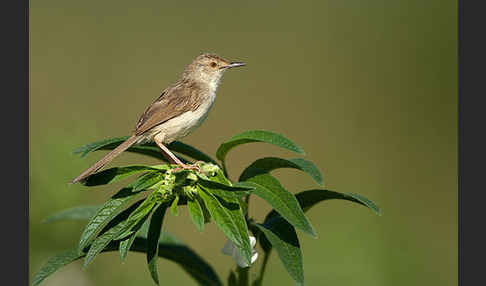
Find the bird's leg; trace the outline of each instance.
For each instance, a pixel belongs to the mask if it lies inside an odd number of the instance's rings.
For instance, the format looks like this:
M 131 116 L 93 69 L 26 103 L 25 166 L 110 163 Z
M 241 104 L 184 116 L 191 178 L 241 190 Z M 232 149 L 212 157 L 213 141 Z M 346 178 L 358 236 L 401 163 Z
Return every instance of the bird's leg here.
M 159 138 L 159 141 L 156 135 L 154 138 L 155 143 L 158 145 L 162 152 L 163 156 L 171 163 L 176 164 L 180 167 L 175 168 L 174 171 L 178 171 L 183 169 L 190 170 L 196 170 L 201 173 L 203 172 L 197 164 L 198 162 L 194 164 L 189 164 L 189 165 L 184 163 L 167 148 Z
M 207 175 L 209 174 L 202 170 L 201 169 L 198 164 L 202 163 L 206 163 L 203 161 L 198 160 L 193 164 L 189 164 L 191 165 L 183 164 L 187 167 L 183 167 L 179 165 L 179 167 L 175 168 L 174 171 L 178 171 L 182 169 L 192 169 L 196 170 L 201 173 Z

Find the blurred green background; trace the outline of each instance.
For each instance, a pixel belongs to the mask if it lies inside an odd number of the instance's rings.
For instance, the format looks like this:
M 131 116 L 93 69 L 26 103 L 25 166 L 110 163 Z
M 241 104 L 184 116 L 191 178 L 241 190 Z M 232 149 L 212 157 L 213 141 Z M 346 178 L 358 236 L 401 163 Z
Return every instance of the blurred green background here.
M 201 52 L 214 52 L 231 60 L 245 61 L 248 66 L 226 72 L 209 118 L 197 131 L 182 140 L 214 155 L 219 144 L 238 132 L 250 129 L 265 129 L 284 134 L 303 147 L 308 156 L 323 172 L 327 188 L 343 192 L 357 192 L 373 200 L 384 210 L 380 218 L 365 208 L 343 201 L 330 201 L 316 206 L 308 214 L 319 235 L 319 240 L 299 233 L 303 249 L 305 277 L 309 285 L 457 285 L 457 279 L 457 47 L 457 1 L 387 1 L 383 0 L 357 1 L 87 1 L 31 0 L 30 8 L 30 278 L 52 255 L 71 248 L 77 243 L 85 222 L 41 223 L 44 216 L 78 205 L 102 203 L 124 184 L 88 189 L 66 183 L 105 154 L 100 151 L 82 159 L 70 153 L 74 148 L 96 140 L 129 134 L 146 106 L 158 96 L 160 91 L 179 77 L 185 65 Z M 44 285 L 152 285 L 144 255 L 132 253 L 122 265 L 116 252 L 99 256 L 86 271 L 80 262 L 71 264 L 44 281 Z M 178 217 L 167 215 L 165 223 L 168 229 L 210 262 L 225 281 L 233 261 L 220 253 L 226 238 L 212 223 L 201 234 L 196 231 L 184 210 Z M 232 151 L 228 158 L 230 175 L 235 179 L 245 166 L 261 156 L 292 157 L 296 155 L 265 144 L 248 144 Z M 158 273 L 166 285 L 193 285 L 194 281 L 172 262 L 160 260 Z M 316 187 L 309 176 L 292 170 L 275 171 L 287 189 L 296 192 Z M 265 280 L 270 285 L 293 285 L 292 281 L 274 253 Z M 139 155 L 122 154 L 110 166 L 157 162 Z M 250 212 L 260 220 L 271 209 L 261 199 L 252 199 Z

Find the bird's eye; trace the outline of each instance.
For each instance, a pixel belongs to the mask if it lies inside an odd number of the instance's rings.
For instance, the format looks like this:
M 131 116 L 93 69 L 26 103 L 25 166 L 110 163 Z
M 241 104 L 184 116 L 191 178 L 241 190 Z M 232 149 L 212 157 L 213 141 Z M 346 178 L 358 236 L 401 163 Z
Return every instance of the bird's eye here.
M 216 62 L 211 62 L 210 65 L 213 69 L 214 68 L 217 66 Z

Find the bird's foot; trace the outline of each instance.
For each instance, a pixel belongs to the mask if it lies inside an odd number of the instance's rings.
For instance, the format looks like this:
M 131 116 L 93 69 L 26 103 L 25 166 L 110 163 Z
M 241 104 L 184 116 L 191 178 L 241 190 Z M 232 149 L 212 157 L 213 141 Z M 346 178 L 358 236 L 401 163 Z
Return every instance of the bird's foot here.
M 199 166 L 198 164 L 201 163 L 203 163 L 203 161 L 198 161 L 193 164 L 187 164 L 181 163 L 183 164 L 178 164 L 179 166 L 173 169 L 173 172 L 177 172 L 183 170 L 195 170 L 199 172 L 200 173 L 206 174 Z

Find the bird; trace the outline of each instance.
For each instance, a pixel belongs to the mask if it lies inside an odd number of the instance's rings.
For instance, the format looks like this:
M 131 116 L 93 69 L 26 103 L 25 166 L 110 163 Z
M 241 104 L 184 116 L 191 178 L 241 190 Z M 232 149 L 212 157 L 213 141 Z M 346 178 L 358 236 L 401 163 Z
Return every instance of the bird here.
M 207 117 L 216 97 L 216 93 L 223 74 L 229 69 L 247 65 L 242 62 L 231 62 L 213 53 L 202 53 L 186 66 L 179 80 L 169 86 L 161 92 L 160 96 L 147 107 L 140 117 L 130 137 L 125 141 L 71 181 L 72 184 L 82 181 L 102 168 L 117 156 L 134 144 L 141 144 L 154 141 L 160 149 L 164 157 L 172 164 L 179 165 L 174 171 L 183 169 L 201 171 L 197 163 L 191 164 L 185 164 L 166 147 L 167 144 L 186 136 L 198 128 Z

